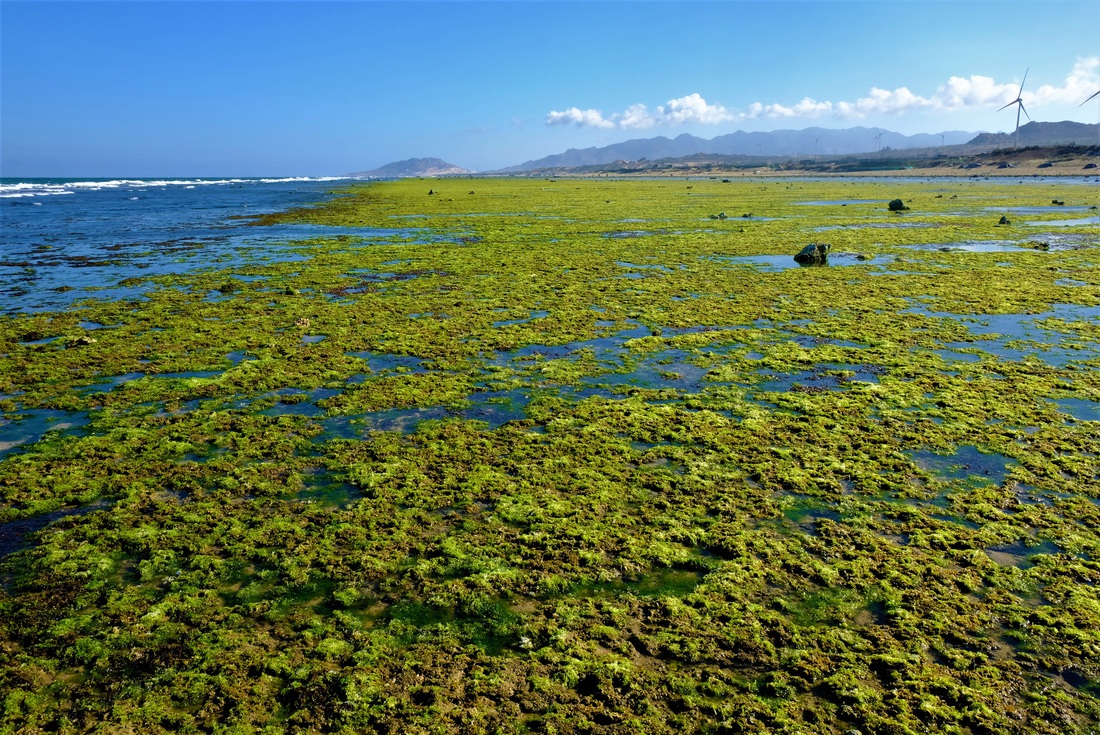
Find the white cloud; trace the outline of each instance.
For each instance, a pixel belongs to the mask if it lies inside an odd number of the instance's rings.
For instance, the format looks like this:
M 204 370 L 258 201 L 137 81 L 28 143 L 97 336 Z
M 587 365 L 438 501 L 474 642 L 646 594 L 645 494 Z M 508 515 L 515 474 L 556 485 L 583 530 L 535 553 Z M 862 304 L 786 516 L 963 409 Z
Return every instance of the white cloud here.
M 697 92 L 683 97 L 670 100 L 664 105 L 657 108 L 658 114 L 666 124 L 673 125 L 685 123 L 714 124 L 735 120 L 736 116 L 721 105 L 710 105 Z
M 564 111 L 551 111 L 547 116 L 546 121 L 548 125 L 562 125 L 575 124 L 582 127 L 586 126 L 606 128 L 615 127 L 615 123 L 604 118 L 601 112 L 595 109 L 581 110 L 576 107 L 571 107 Z
M 617 120 L 618 125 L 622 128 L 627 129 L 642 129 L 654 127 L 660 122 L 650 114 L 646 105 L 642 104 L 636 104 L 629 107 Z
M 872 115 L 889 114 L 895 115 L 919 111 L 958 112 L 1005 105 L 1017 98 L 1019 82 L 999 83 L 987 76 L 973 75 L 969 77 L 952 76 L 928 97 L 915 93 L 905 86 L 890 90 L 872 87 L 866 96 L 852 101 L 819 101 L 807 96 L 795 104 L 752 102 L 742 112 L 728 109 L 720 104 L 709 104 L 698 92 L 670 100 L 651 112 L 645 104 L 632 105 L 622 112 L 605 117 L 597 110 L 582 110 L 572 107 L 562 112 L 549 112 L 546 124 L 555 125 L 571 124 L 605 128 L 639 129 L 686 124 L 710 125 L 766 117 L 775 119 L 836 117 L 842 119 L 861 119 Z M 1025 89 L 1022 96 L 1026 108 L 1035 108 L 1057 104 L 1078 104 L 1100 88 L 1100 55 L 1078 60 L 1063 82 L 1058 86 L 1047 84 L 1033 90 Z
M 1043 85 L 1033 92 L 1024 91 L 1022 97 L 1025 105 L 1038 107 L 1048 104 L 1079 104 L 1100 89 L 1100 56 L 1079 59 L 1061 87 L 1054 87 L 1050 85 Z
M 829 102 L 818 102 L 806 96 L 797 104 L 789 107 L 779 104 L 764 105 L 760 103 L 754 103 L 749 107 L 749 111 L 743 118 L 755 118 L 759 117 L 780 118 L 805 117 L 815 118 L 827 114 L 833 110 L 833 104 Z
M 951 76 L 946 85 L 938 87 L 936 97 L 938 110 L 955 111 L 982 107 L 998 104 L 1004 104 L 1014 99 L 1018 91 L 1018 84 L 996 84 L 992 78 L 983 76 L 973 76 L 966 78 Z

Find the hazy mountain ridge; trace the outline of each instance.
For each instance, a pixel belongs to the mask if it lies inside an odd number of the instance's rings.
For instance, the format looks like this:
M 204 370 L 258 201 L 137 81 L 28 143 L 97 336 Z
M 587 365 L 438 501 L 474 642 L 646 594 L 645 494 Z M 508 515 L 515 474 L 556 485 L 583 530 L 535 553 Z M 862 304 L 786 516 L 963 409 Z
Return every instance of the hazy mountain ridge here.
M 1063 145 L 1068 144 L 1093 145 L 1100 143 L 1100 124 L 1089 124 L 1070 121 L 1050 122 L 1041 122 L 1031 121 L 1019 127 L 1019 146 Z M 1015 131 L 1002 133 L 981 133 L 970 141 L 969 145 L 986 146 L 1011 147 L 1016 145 Z
M 353 178 L 382 178 L 427 177 L 468 174 L 472 172 L 438 158 L 413 158 L 406 160 L 390 163 L 373 170 L 347 174 Z
M 940 149 L 962 146 L 984 149 L 1016 147 L 1015 131 L 998 133 L 954 131 L 905 135 L 884 129 L 858 126 L 845 129 L 812 128 L 763 132 L 738 131 L 708 139 L 686 134 L 671 138 L 663 136 L 630 140 L 601 147 L 575 149 L 490 172 L 498 174 L 522 173 L 545 169 L 566 169 L 599 166 L 617 163 L 683 159 L 693 156 L 796 158 L 821 158 L 867 154 L 883 155 L 887 151 L 926 149 L 930 152 Z M 1059 122 L 1030 122 L 1020 127 L 1019 146 L 1092 145 L 1100 144 L 1100 125 L 1063 121 Z M 356 178 L 429 177 L 470 174 L 470 171 L 438 158 L 414 158 L 388 164 L 377 169 L 349 174 Z
M 946 131 L 942 133 L 905 135 L 884 129 L 858 126 L 846 129 L 807 128 L 802 130 L 782 130 L 766 132 L 737 132 L 706 139 L 687 134 L 670 139 L 663 136 L 647 139 L 634 139 L 598 148 L 575 149 L 502 169 L 502 173 L 541 169 L 604 164 L 622 160 L 632 161 L 682 157 L 694 154 L 707 153 L 738 155 L 791 156 L 836 155 L 868 152 L 883 148 L 901 149 L 963 144 L 969 141 L 976 133 L 963 131 Z

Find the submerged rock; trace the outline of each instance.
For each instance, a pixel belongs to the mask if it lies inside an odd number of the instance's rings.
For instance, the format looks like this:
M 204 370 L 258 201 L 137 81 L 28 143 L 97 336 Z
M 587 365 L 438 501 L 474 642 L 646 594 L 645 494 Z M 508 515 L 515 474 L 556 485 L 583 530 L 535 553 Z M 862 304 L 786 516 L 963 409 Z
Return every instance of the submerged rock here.
M 803 248 L 794 258 L 799 264 L 806 265 L 823 265 L 827 263 L 827 255 L 831 245 L 823 243 L 811 243 Z
M 98 341 L 97 340 L 87 335 L 78 335 L 67 340 L 65 343 L 65 348 L 72 348 L 94 344 Z

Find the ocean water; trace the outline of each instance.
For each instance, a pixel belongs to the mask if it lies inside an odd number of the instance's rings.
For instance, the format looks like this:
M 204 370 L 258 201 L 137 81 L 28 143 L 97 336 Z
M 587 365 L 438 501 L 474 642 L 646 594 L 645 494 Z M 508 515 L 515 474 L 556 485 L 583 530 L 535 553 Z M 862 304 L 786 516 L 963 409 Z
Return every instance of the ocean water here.
M 378 230 L 300 225 L 256 226 L 249 223 L 254 216 L 312 204 L 330 198 L 345 181 L 333 178 L 287 178 L 283 179 L 132 179 L 126 180 L 0 179 L 0 313 L 63 309 L 84 298 L 131 298 L 140 296 L 151 285 L 119 286 L 126 279 L 193 271 L 201 268 L 295 259 L 298 255 L 276 247 L 281 242 L 344 234 L 365 237 L 403 237 L 416 230 Z

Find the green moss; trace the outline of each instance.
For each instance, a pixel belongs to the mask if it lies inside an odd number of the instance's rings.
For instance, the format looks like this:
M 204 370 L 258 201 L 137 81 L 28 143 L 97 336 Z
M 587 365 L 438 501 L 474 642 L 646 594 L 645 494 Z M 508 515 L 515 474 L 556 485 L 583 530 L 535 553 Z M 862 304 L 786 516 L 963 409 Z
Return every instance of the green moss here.
M 1068 227 L 1072 246 L 990 253 L 938 249 L 957 242 L 1032 238 L 1000 227 L 983 207 L 1046 204 L 1050 192 L 1040 184 L 806 181 L 518 180 L 476 181 L 405 181 L 352 187 L 322 206 L 266 219 L 389 228 L 414 215 L 427 234 L 381 242 L 331 237 L 293 244 L 301 262 L 250 266 L 246 283 L 217 268 L 155 279 L 147 302 L 83 302 L 69 312 L 0 318 L 0 429 L 27 429 L 0 457 L 0 522 L 39 523 L 0 563 L 3 728 L 45 730 L 407 732 L 617 731 L 635 722 L 639 731 L 903 732 L 1085 733 L 1098 722 L 1100 423 L 1071 418 L 1053 401 L 1099 397 L 1096 232 Z M 763 270 L 729 256 L 792 255 L 813 240 L 880 259 L 877 265 L 841 256 L 828 268 Z M 1035 314 L 1032 331 L 997 341 L 971 331 L 974 321 L 1000 314 Z M 883 205 L 809 206 L 800 201 L 898 198 L 910 205 L 902 228 Z M 43 409 L 88 418 L 79 431 L 34 432 Z M 111 326 L 71 349 L 84 320 Z M 1031 357 L 999 360 L 988 349 L 1023 348 Z M 748 212 L 775 219 L 709 218 L 715 211 Z

